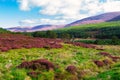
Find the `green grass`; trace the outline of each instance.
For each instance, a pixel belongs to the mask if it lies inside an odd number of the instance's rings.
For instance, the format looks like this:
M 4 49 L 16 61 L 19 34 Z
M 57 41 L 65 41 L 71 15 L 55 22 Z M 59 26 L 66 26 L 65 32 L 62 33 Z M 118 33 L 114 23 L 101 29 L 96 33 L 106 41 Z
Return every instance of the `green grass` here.
M 76 38 L 89 38 L 87 37 L 91 38 L 95 37 L 93 38 L 105 39 L 103 38 L 107 39 L 111 39 L 113 37 L 111 36 L 116 36 L 120 38 L 120 32 L 119 34 L 120 30 L 120 21 L 114 21 L 112 22 L 107 22 L 92 24 L 85 24 L 77 26 L 73 26 L 59 29 L 58 30 L 54 30 L 57 34 L 58 32 L 58 35 L 62 33 L 64 34 L 67 33 L 71 35 L 69 36 L 74 36 Z
M 5 29 L 1 28 L 0 28 L 0 33 L 9 33 L 11 32 Z
M 89 44 L 93 44 L 102 45 L 120 45 L 120 39 L 115 40 L 109 39 L 98 39 L 94 40 L 90 39 L 82 39 L 78 40 L 75 40 L 75 42 L 81 42 Z
M 112 67 L 112 69 L 106 71 L 99 74 L 95 77 L 92 77 L 88 79 L 91 80 L 98 80 L 96 79 L 105 80 L 120 80 L 120 63 L 118 64 L 116 64 L 116 65 Z
M 91 78 L 91 80 L 93 79 L 97 79 L 97 76 L 102 75 L 100 74 L 105 73 L 106 75 L 106 71 L 109 70 L 113 70 L 107 67 L 100 68 L 96 66 L 93 62 L 93 60 L 102 60 L 107 58 L 108 60 L 108 57 L 105 57 L 97 54 L 101 51 L 98 50 L 85 48 L 73 46 L 71 45 L 64 44 L 64 47 L 60 49 L 52 49 L 48 50 L 43 48 L 39 48 L 25 49 L 19 49 L 11 50 L 7 52 L 0 52 L 0 80 L 54 80 L 55 73 L 60 75 L 62 79 L 60 80 L 75 80 L 71 78 L 75 78 L 76 76 L 71 74 L 66 71 L 65 70 L 68 65 L 75 65 L 77 67 L 78 71 L 77 77 L 79 77 L 79 79 L 87 79 Z M 44 71 L 37 77 L 39 78 L 33 78 L 27 75 L 27 72 L 29 72 L 29 70 L 21 69 L 17 69 L 16 66 L 17 66 L 23 61 L 22 59 L 29 61 L 39 59 L 43 59 L 43 58 L 47 59 L 55 64 L 59 66 L 59 68 L 54 71 Z M 111 54 L 115 55 L 120 56 L 119 52 L 120 52 L 119 46 L 104 46 L 106 52 L 111 52 Z M 80 75 L 81 70 L 86 72 L 85 75 Z M 120 63 L 115 63 L 112 65 L 110 66 L 120 65 Z M 118 77 L 114 76 L 112 76 L 116 78 Z M 103 77 L 104 79 L 104 76 Z
M 74 26 L 58 29 L 60 30 L 67 31 L 68 30 L 72 30 L 77 29 L 75 30 L 79 29 L 83 30 L 86 29 L 90 29 L 88 30 L 93 29 L 98 29 L 103 28 L 107 27 L 105 28 L 110 27 L 108 28 L 112 27 L 110 28 L 116 27 L 120 27 L 120 21 L 115 21 L 111 22 L 106 22 L 93 24 L 85 24 L 78 26 Z

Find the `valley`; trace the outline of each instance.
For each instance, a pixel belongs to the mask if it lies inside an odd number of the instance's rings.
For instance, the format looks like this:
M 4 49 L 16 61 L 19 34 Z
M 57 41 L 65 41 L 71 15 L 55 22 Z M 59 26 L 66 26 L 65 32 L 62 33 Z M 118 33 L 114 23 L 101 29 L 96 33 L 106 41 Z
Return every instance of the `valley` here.
M 7 29 L 0 28 L 0 80 L 120 80 L 120 23 L 119 12 L 115 12 L 111 13 L 107 13 L 96 16 L 89 17 L 69 24 L 64 25 L 64 26 L 59 25 L 52 26 L 54 25 L 39 25 L 32 28 L 21 28 L 15 27 Z
M 5 33 L 0 35 L 0 48 L 1 52 L 0 53 L 0 79 L 3 80 L 83 80 L 81 79 L 88 80 L 98 80 L 96 79 L 109 80 L 120 79 L 119 75 L 120 73 L 120 52 L 120 46 L 118 45 L 98 45 L 88 44 L 77 42 L 65 42 L 61 40 L 45 38 L 34 38 L 27 36 L 26 36 L 19 34 L 5 34 Z

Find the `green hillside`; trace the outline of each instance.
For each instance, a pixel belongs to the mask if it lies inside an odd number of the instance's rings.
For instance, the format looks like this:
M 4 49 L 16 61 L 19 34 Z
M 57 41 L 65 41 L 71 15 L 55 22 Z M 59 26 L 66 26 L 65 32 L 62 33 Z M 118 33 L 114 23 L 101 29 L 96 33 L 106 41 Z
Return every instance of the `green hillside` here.
M 11 31 L 8 31 L 2 28 L 0 28 L 0 33 L 7 33 Z
M 90 37 L 97 38 L 112 38 L 112 36 L 116 36 L 120 38 L 120 21 L 116 21 L 112 22 L 106 22 L 94 24 L 88 24 L 77 26 L 68 27 L 56 30 L 54 31 L 58 34 L 64 33 L 62 34 L 67 33 L 77 38 L 86 38 Z

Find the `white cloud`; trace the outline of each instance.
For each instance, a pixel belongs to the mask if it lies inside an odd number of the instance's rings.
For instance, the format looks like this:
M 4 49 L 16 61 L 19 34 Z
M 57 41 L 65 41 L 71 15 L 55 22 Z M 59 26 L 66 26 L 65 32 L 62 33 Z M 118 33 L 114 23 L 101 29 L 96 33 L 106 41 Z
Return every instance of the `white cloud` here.
M 116 1 L 112 0 L 108 0 L 107 2 L 102 5 L 104 6 L 102 6 L 105 12 L 109 12 L 120 11 L 120 0 L 119 1 L 117 0 Z
M 47 24 L 56 25 L 63 25 L 68 22 L 66 21 L 68 20 L 63 19 L 65 20 L 61 19 L 63 20 L 57 19 L 46 19 L 48 18 L 44 19 L 46 18 L 40 18 L 42 19 L 38 19 L 34 20 L 35 19 L 31 20 L 28 19 L 22 20 L 18 23 L 22 26 L 28 26 L 41 25 Z
M 30 10 L 30 5 L 29 7 L 30 3 L 29 5 L 29 0 L 18 0 L 18 1 L 20 4 L 20 9 L 25 11 Z
M 54 22 L 52 23 L 57 23 L 59 21 L 63 21 L 63 23 L 65 19 L 66 21 L 64 22 L 69 21 L 71 21 L 79 19 L 86 17 L 95 15 L 99 13 L 106 12 L 120 11 L 120 0 L 107 0 L 104 2 L 100 2 L 100 0 L 18 0 L 18 1 L 20 4 L 20 9 L 25 11 L 26 9 L 26 11 L 31 9 L 32 8 L 36 7 L 40 8 L 39 13 L 44 15 L 55 16 L 54 18 L 53 20 L 50 19 L 43 19 L 43 23 L 44 21 L 45 20 L 45 22 L 51 23 Z M 63 19 L 61 20 L 56 21 L 57 19 L 55 19 L 55 18 L 59 18 Z M 87 12 L 84 12 L 85 11 Z M 61 16 L 58 16 L 59 15 Z M 41 20 L 42 22 L 42 19 Z
M 46 24 L 44 23 L 49 24 L 54 24 L 52 25 L 57 24 L 62 24 L 66 23 L 66 20 L 62 20 L 56 19 L 52 20 L 54 19 L 43 19 L 45 18 L 38 20 L 38 23 L 42 24 Z
M 31 25 L 36 24 L 36 21 L 34 20 L 24 19 L 26 20 L 22 20 L 18 23 L 22 26 L 33 26 Z

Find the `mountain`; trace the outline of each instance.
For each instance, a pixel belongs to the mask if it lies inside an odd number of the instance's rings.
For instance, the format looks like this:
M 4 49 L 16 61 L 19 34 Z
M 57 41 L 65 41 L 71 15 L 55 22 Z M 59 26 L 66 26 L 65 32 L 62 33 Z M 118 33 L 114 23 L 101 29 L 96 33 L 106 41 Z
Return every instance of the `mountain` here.
M 116 21 L 120 20 L 120 12 L 108 12 L 110 13 L 105 13 L 100 15 L 89 17 L 79 20 L 78 20 L 67 25 L 65 27 L 73 26 L 77 26 L 82 24 L 86 24 L 97 23 L 105 22 Z
M 119 38 L 120 38 L 120 21 L 109 21 L 111 22 L 106 22 L 91 24 L 87 24 L 76 26 L 72 26 L 59 29 L 55 30 L 54 31 L 59 34 L 69 34 L 70 36 L 74 36 L 76 38 L 91 38 L 106 39 L 110 39 L 115 36 Z
M 39 25 L 31 27 L 32 28 L 27 27 L 23 28 L 19 27 L 8 28 L 6 29 L 14 32 L 27 32 L 42 31 L 51 30 L 61 28 L 72 26 L 76 26 L 84 24 L 100 23 L 103 22 L 118 21 L 120 20 L 120 12 L 108 12 L 110 13 L 105 13 L 100 15 L 88 17 L 80 20 L 78 20 L 69 24 L 65 25 Z
M 8 28 L 6 29 L 13 32 L 24 32 L 28 30 L 30 30 L 30 28 L 24 27 L 26 28 L 18 27 L 20 26 L 16 27 Z
M 62 28 L 65 26 L 63 25 L 38 25 L 33 27 L 28 28 L 30 27 L 26 27 L 22 28 L 24 27 L 21 27 L 17 26 L 19 27 L 7 28 L 7 30 L 14 32 L 28 32 L 41 31 L 51 30 L 55 29 Z
M 37 25 L 39 26 L 32 27 L 31 29 L 32 33 L 34 31 L 43 31 L 56 29 L 65 27 L 63 26 L 65 25 Z

